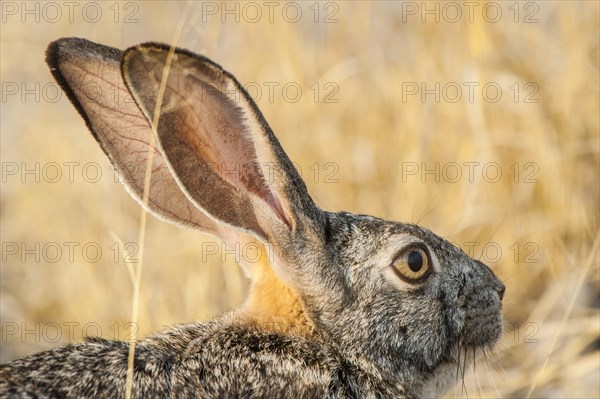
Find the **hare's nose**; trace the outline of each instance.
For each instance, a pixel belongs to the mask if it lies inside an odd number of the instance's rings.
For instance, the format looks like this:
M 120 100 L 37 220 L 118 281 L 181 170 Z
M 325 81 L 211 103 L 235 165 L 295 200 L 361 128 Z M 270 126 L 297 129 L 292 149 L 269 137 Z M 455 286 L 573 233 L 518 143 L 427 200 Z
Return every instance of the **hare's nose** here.
M 502 300 L 505 292 L 505 286 L 503 283 L 499 282 L 497 287 L 496 289 L 498 293 L 500 300 Z

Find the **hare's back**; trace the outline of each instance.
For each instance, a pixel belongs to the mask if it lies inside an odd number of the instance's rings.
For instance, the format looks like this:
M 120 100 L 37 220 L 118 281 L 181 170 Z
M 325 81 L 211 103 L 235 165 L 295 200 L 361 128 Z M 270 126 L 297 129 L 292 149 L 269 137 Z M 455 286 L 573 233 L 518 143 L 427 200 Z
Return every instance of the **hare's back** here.
M 314 398 L 405 397 L 401 387 L 389 385 L 381 379 L 363 370 L 336 350 L 327 341 L 298 334 L 286 334 L 250 324 L 230 324 L 217 322 L 204 334 L 193 340 L 185 352 L 182 361 L 176 364 L 173 374 L 173 394 L 179 398 L 208 397 L 277 398 Z
M 321 343 L 304 337 L 287 335 L 258 328 L 254 326 L 230 325 L 215 327 L 211 333 L 200 337 L 191 342 L 180 362 L 176 364 L 173 373 L 173 392 L 176 397 L 328 397 L 332 386 L 339 363 Z
M 0 366 L 0 398 L 19 398 L 28 397 L 53 398 L 124 397 L 129 353 L 129 346 L 127 342 L 96 338 L 88 338 L 84 341 L 37 353 Z M 175 326 L 139 342 L 135 351 L 133 390 L 133 397 L 171 397 L 174 364 L 180 361 L 190 342 L 208 332 L 205 323 L 192 324 Z
M 23 398 L 27 397 L 52 398 L 124 397 L 128 354 L 128 344 L 124 342 L 93 338 L 82 342 L 38 353 L 0 366 L 0 398 Z M 135 373 L 137 377 L 134 381 L 135 390 L 142 396 L 143 392 L 152 393 L 158 396 L 169 395 L 165 388 L 169 387 L 168 359 L 160 358 L 161 355 L 149 354 L 146 349 L 140 347 L 136 354 Z M 147 384 L 151 380 L 151 385 Z
M 339 360 L 321 342 L 298 335 L 286 335 L 241 322 L 232 317 L 223 317 L 211 322 L 175 326 L 138 342 L 135 353 L 132 397 L 171 397 L 186 398 L 209 397 L 313 397 L 346 396 L 350 375 Z M 91 338 L 83 342 L 45 351 L 0 366 L 0 397 L 67 397 L 80 398 L 103 397 L 124 397 L 129 347 L 127 342 Z

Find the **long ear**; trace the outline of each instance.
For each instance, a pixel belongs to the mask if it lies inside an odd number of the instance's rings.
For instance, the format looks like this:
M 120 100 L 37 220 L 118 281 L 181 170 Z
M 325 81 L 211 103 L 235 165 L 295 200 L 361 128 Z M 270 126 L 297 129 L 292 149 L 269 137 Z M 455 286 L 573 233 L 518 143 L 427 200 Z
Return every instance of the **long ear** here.
M 122 75 L 134 99 L 149 120 L 153 120 L 156 108 L 160 112 L 157 129 L 159 145 L 173 173 L 188 197 L 215 219 L 250 232 L 262 240 L 273 243 L 302 227 L 304 221 L 314 219 L 318 211 L 307 192 L 305 184 L 283 150 L 254 102 L 235 78 L 209 59 L 180 49 L 173 49 L 172 62 L 167 61 L 170 47 L 153 43 L 148 43 L 125 50 L 122 61 Z M 160 108 L 156 104 L 165 67 L 167 79 Z
M 165 159 L 153 139 L 150 125 L 133 100 L 122 79 L 120 68 L 122 51 L 77 38 L 64 38 L 51 43 L 46 51 L 46 60 L 54 77 L 64 90 L 75 107 L 84 119 L 88 127 L 119 173 L 125 185 L 133 197 L 143 205 L 142 199 L 147 160 L 149 146 L 154 150 L 148 207 L 151 212 L 162 219 L 217 234 L 218 227 L 213 219 L 189 202 L 186 196 L 180 189 L 166 164 Z

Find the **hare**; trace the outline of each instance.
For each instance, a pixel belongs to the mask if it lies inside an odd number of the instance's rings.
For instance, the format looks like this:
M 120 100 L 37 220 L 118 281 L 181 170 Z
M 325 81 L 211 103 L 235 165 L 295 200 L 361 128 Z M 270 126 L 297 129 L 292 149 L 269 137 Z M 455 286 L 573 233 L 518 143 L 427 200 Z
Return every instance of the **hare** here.
M 252 282 L 249 297 L 243 308 L 206 322 L 174 326 L 138 342 L 133 369 L 132 397 L 215 398 L 219 397 L 308 398 L 412 398 L 441 396 L 455 384 L 468 354 L 492 348 L 502 335 L 502 299 L 506 288 L 488 267 L 425 228 L 363 215 L 327 212 L 315 206 L 303 181 L 252 99 L 232 74 L 205 57 L 161 44 L 145 43 L 122 51 L 77 38 L 64 38 L 49 44 L 46 59 L 51 71 L 117 170 L 130 194 L 159 219 L 211 233 L 229 245 L 255 245 L 264 255 L 257 261 L 242 260 L 242 267 Z M 85 341 L 40 353 L 0 366 L 0 397 L 123 398 L 126 387 L 128 343 L 89 337 Z M 151 178 L 147 204 L 142 200 L 149 147 L 152 153 Z

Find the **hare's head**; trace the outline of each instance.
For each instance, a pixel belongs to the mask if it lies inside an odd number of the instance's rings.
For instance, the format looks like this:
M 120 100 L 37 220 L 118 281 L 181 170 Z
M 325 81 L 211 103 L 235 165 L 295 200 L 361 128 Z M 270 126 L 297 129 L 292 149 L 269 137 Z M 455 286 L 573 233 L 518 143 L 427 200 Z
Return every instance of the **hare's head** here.
M 275 324 L 279 330 L 316 337 L 339 352 L 342 356 L 364 366 L 391 383 L 399 383 L 415 394 L 441 393 L 453 382 L 462 350 L 492 347 L 502 333 L 501 301 L 505 287 L 485 265 L 468 257 L 459 249 L 429 231 L 414 225 L 390 222 L 368 216 L 327 212 L 318 208 L 308 194 L 306 187 L 252 99 L 232 75 L 207 58 L 152 42 L 121 51 L 78 39 L 63 39 L 49 45 L 48 62 L 54 74 L 121 175 L 131 195 L 154 214 L 169 221 L 210 232 L 232 246 L 254 245 L 264 256 L 255 261 L 241 260 L 245 271 L 253 279 L 253 287 L 245 309 L 250 318 Z M 142 200 L 147 176 L 149 185 L 147 201 Z
M 454 384 L 467 354 L 474 356 L 476 350 L 490 348 L 497 342 L 502 333 L 501 301 L 504 293 L 504 286 L 487 266 L 470 258 L 459 249 L 426 229 L 413 225 L 390 222 L 366 216 L 341 213 L 327 215 L 328 220 L 321 225 L 321 236 L 314 239 L 313 247 L 317 248 L 322 242 L 319 254 L 309 263 L 301 263 L 301 256 L 293 264 L 297 266 L 291 279 L 297 286 L 311 320 L 347 355 L 356 356 L 376 365 L 386 380 L 398 379 L 420 397 L 439 395 Z M 295 253 L 304 252 L 300 246 Z

